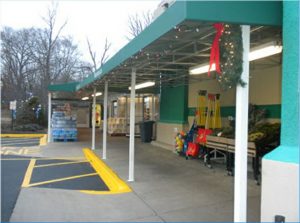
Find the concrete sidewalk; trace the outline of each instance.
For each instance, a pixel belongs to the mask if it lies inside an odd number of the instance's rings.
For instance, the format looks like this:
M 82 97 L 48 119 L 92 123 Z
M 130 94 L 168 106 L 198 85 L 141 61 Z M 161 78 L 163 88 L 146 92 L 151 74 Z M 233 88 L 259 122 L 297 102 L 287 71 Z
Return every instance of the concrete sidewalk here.
M 136 138 L 135 169 L 135 182 L 128 183 L 134 192 L 110 195 L 94 195 L 82 193 L 77 191 L 45 188 L 25 188 L 21 191 L 11 218 L 11 222 L 30 221 L 36 221 L 40 222 L 51 221 L 69 222 L 80 221 L 99 222 L 103 221 L 156 222 L 188 222 L 195 221 L 200 222 L 233 221 L 233 190 L 234 178 L 227 175 L 224 164 L 215 165 L 212 170 L 205 167 L 202 160 L 186 160 L 167 150 L 141 143 L 139 138 Z M 107 160 L 105 161 L 125 182 L 128 177 L 128 137 L 108 137 L 108 143 Z M 83 157 L 82 148 L 90 146 L 90 141 L 86 141 L 90 137 L 85 137 L 81 142 L 51 143 L 42 148 L 40 155 L 44 157 Z M 249 173 L 248 188 L 248 221 L 258 222 L 260 218 L 260 186 L 256 185 L 252 173 Z M 100 133 L 97 139 L 97 148 L 100 148 Z M 101 157 L 102 149 L 97 149 L 96 153 Z

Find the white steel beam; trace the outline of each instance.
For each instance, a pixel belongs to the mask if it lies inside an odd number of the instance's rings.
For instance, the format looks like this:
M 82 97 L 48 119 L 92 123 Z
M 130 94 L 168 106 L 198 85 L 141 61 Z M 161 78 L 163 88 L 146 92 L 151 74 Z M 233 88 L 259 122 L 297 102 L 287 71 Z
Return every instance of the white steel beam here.
M 51 94 L 52 93 L 48 92 L 48 143 L 51 142 L 52 138 L 51 129 L 51 121 L 52 123 L 51 116 L 52 105 L 51 102 Z
M 130 107 L 130 129 L 129 148 L 129 174 L 128 181 L 134 181 L 134 156 L 135 150 L 134 146 L 135 134 L 135 95 L 136 74 L 136 68 L 132 68 L 131 81 L 131 88 Z
M 247 84 L 243 87 L 238 84 L 236 91 L 236 113 L 235 136 L 235 167 L 234 190 L 234 222 L 247 222 L 247 159 L 248 137 L 248 112 L 249 90 L 249 59 L 248 57 L 250 49 L 250 25 L 242 25 L 242 30 L 243 54 L 243 65 L 242 80 Z
M 108 81 L 105 81 L 104 98 L 104 109 L 103 126 L 103 151 L 102 158 L 105 159 L 107 158 L 107 120 L 108 104 Z
M 93 93 L 93 97 L 92 112 L 92 150 L 95 150 L 95 133 L 96 117 L 96 88 L 94 88 Z

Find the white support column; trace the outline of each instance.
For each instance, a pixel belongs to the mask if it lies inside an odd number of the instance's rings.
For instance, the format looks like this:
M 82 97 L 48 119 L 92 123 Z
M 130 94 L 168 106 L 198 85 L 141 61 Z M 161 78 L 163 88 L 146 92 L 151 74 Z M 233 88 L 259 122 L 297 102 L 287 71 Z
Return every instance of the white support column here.
M 125 126 L 126 130 L 126 135 L 127 133 L 128 116 L 128 97 L 126 94 L 125 99 L 125 124 L 126 128 Z
M 52 93 L 48 92 L 48 143 L 52 141 L 51 126 L 51 113 L 52 109 L 51 98 L 51 94 Z
M 108 113 L 109 111 L 108 117 L 111 118 L 112 116 L 112 105 L 113 107 L 112 103 L 112 99 L 110 96 L 109 101 L 109 106 L 108 104 L 109 108 L 108 106 Z
M 95 133 L 96 117 L 96 88 L 94 88 L 93 93 L 93 98 L 92 113 L 92 150 L 95 150 Z
M 107 157 L 106 153 L 107 151 L 107 120 L 108 104 L 108 81 L 105 81 L 104 98 L 104 109 L 103 126 L 103 150 L 102 159 L 106 159 Z
M 243 66 L 242 79 L 246 84 L 243 88 L 238 84 L 236 91 L 236 113 L 235 136 L 235 168 L 234 191 L 234 222 L 247 222 L 247 212 L 247 159 L 248 137 L 248 117 L 249 83 L 249 60 L 248 56 L 250 51 L 250 26 L 246 25 L 241 25 L 242 29 L 243 53 Z
M 132 68 L 131 81 L 131 88 L 130 107 L 130 129 L 129 148 L 129 176 L 128 181 L 134 181 L 134 153 L 135 147 L 134 149 L 135 131 L 135 93 L 136 75 L 136 68 Z

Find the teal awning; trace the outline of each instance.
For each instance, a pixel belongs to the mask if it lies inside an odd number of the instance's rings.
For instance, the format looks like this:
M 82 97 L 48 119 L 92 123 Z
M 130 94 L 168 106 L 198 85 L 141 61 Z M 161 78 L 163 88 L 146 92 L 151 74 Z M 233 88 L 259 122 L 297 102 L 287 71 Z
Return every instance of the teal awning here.
M 49 85 L 48 88 L 49 91 L 54 91 L 71 92 L 75 92 L 76 90 L 76 86 L 80 83 L 78 82 L 68 82 L 70 83 L 57 84 Z
M 76 85 L 75 90 L 94 87 L 103 89 L 104 80 L 109 80 L 109 88 L 122 91 L 127 93 L 130 82 L 131 67 L 135 66 L 137 70 L 137 84 L 149 80 L 153 80 L 158 84 L 169 84 L 173 86 L 179 85 L 185 83 L 188 77 L 187 73 L 188 67 L 208 61 L 210 47 L 214 34 L 214 30 L 212 26 L 213 22 L 219 22 L 251 25 L 252 31 L 251 44 L 255 45 L 259 41 L 266 41 L 281 36 L 278 28 L 274 28 L 274 26 L 281 26 L 282 20 L 282 2 L 278 1 L 231 1 L 177 1 L 160 16 L 156 19 L 142 32 L 125 46 L 100 68 Z

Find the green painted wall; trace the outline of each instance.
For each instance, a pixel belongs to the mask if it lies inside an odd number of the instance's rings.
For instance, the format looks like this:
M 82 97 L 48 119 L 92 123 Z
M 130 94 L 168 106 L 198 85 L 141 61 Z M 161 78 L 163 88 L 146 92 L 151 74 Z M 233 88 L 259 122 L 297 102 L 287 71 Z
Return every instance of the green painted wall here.
M 160 122 L 168 123 L 172 123 L 183 124 L 187 122 L 188 112 L 188 88 L 185 84 L 184 86 L 172 87 L 166 87 L 162 88 L 160 103 Z
M 281 106 L 280 104 L 277 104 L 273 105 L 257 105 L 257 108 L 260 109 L 266 109 L 267 113 L 266 117 L 269 118 L 280 119 L 281 117 Z M 221 117 L 235 116 L 235 106 L 222 106 L 221 109 Z M 196 109 L 195 107 L 189 107 L 188 110 L 188 115 L 190 116 L 194 116 Z

